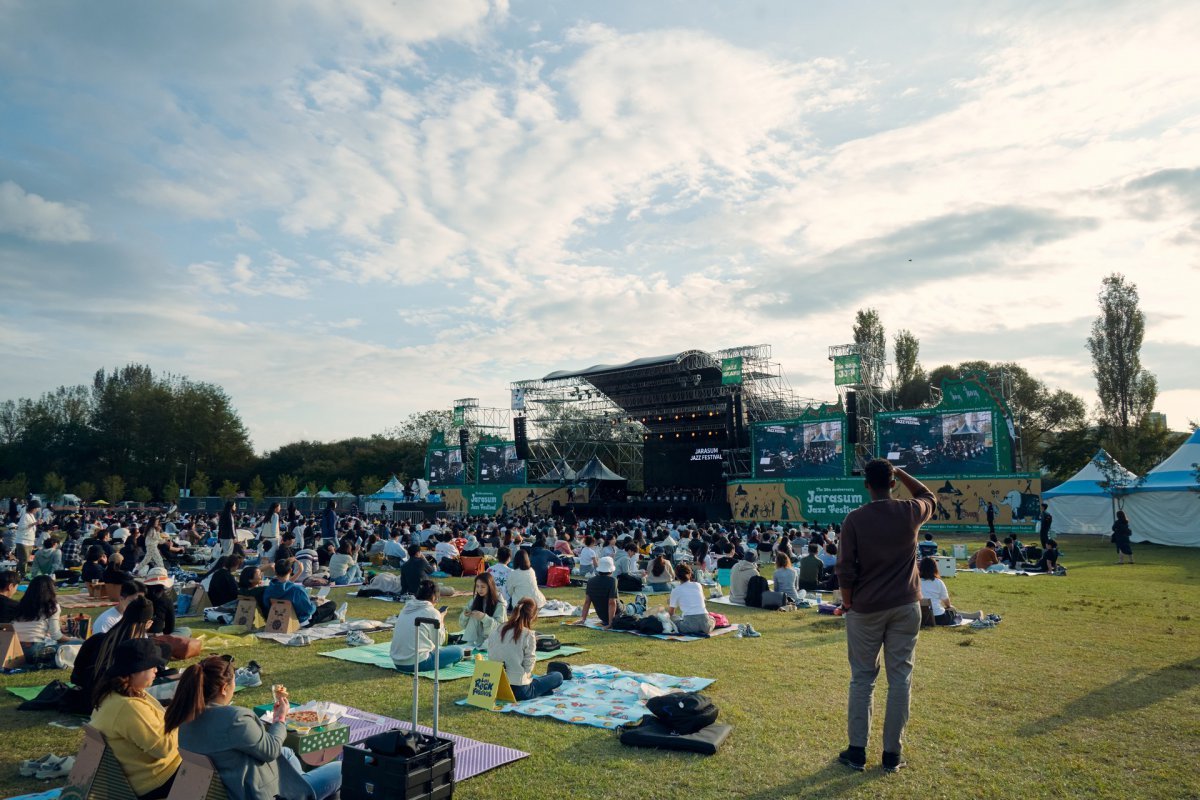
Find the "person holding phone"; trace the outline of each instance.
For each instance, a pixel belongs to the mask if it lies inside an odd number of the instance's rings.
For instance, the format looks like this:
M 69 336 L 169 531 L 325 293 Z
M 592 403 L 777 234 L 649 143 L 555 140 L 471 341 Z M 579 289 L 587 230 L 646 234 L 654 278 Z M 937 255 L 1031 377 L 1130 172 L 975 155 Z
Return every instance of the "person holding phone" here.
M 244 800 L 279 798 L 286 800 L 324 800 L 335 795 L 341 787 L 341 763 L 335 761 L 305 772 L 294 752 L 283 745 L 290 705 L 286 686 L 273 686 L 274 704 L 270 721 L 259 719 L 251 710 L 232 705 L 235 686 L 235 674 L 231 656 L 212 656 L 190 666 L 184 671 L 173 699 L 165 712 L 165 728 L 168 735 L 177 730 L 181 749 L 207 756 L 211 759 L 231 799 Z
M 434 581 L 426 579 L 421 581 L 414 599 L 409 601 L 397 617 L 390 649 L 391 658 L 397 670 L 411 674 L 416 666 L 418 673 L 434 669 L 436 649 L 438 668 L 445 668 L 461 661 L 465 654 L 463 647 L 456 645 L 446 645 L 447 635 L 445 620 L 446 606 L 435 608 L 434 602 L 439 596 L 439 587 Z M 417 623 L 422 619 L 435 619 L 440 623 L 436 629 L 431 625 Z

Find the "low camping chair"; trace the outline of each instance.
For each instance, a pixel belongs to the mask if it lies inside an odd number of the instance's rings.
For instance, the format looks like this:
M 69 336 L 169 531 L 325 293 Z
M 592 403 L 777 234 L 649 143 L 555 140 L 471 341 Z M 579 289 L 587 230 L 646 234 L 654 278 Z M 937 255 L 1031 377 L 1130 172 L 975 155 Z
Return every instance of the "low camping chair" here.
M 131 785 L 119 762 L 100 731 L 89 725 L 84 725 L 84 738 L 66 786 L 60 796 L 61 800 L 128 800 L 136 797 Z
M 228 800 L 229 796 L 217 770 L 210 759 L 206 756 L 180 749 L 180 755 L 182 760 L 167 800 Z
M 459 560 L 462 570 L 462 577 L 479 575 L 484 569 L 486 558 L 477 556 L 462 556 Z
M 932 603 L 930 599 L 921 598 L 920 602 L 921 616 L 921 627 L 935 627 L 935 615 L 933 614 Z

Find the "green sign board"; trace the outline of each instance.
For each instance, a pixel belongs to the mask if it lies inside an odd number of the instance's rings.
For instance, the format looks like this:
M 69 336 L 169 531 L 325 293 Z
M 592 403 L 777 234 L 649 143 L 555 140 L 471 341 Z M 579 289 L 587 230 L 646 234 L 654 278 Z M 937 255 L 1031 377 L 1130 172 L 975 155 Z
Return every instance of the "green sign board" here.
M 861 363 L 860 356 L 856 354 L 840 356 L 834 356 L 835 386 L 850 385 L 856 385 L 861 383 Z
M 722 385 L 740 385 L 743 381 L 743 358 L 739 356 L 735 357 L 721 359 L 722 377 Z
M 457 406 L 453 408 L 452 424 L 456 427 L 463 427 L 465 420 L 465 408 L 461 406 Z

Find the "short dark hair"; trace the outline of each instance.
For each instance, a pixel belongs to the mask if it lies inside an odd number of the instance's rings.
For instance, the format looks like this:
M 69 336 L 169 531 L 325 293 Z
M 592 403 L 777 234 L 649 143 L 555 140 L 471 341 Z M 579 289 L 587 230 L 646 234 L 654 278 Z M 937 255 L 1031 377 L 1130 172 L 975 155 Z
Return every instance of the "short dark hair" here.
M 918 564 L 918 572 L 921 580 L 933 580 L 940 577 L 938 567 L 936 561 L 930 557 L 923 557 Z
M 20 584 L 20 577 L 17 572 L 10 570 L 7 570 L 0 572 L 0 590 L 6 590 L 11 586 Z
M 274 565 L 274 569 L 276 577 L 284 578 L 290 576 L 293 570 L 293 564 L 294 560 L 290 558 L 283 558 L 275 561 Z
M 146 594 L 146 587 L 141 581 L 135 580 L 129 580 L 122 583 L 120 589 L 120 597 L 132 597 Z
M 924 535 L 924 539 L 927 541 L 932 541 L 933 538 L 931 533 L 926 532 Z
M 439 595 L 440 590 L 436 581 L 425 579 L 421 581 L 416 594 L 416 599 L 423 601 L 431 601 Z
M 894 467 L 888 460 L 876 458 L 868 462 L 864 468 L 864 478 L 869 487 L 878 491 L 885 491 L 889 489 L 894 478 Z

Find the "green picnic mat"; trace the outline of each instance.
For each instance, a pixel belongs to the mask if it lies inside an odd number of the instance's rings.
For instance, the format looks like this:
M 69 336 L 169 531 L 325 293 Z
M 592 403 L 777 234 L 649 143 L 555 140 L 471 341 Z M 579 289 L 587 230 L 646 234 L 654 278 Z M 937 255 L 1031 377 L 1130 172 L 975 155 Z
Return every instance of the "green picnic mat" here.
M 13 687 L 7 687 L 8 692 L 26 701 L 34 699 L 38 696 L 45 687 L 45 685 L 39 686 Z
M 389 670 L 395 669 L 390 656 L 390 643 L 382 643 L 374 645 L 341 649 L 318 654 L 354 663 L 366 664 Z M 440 682 L 472 677 L 475 668 L 473 656 L 441 670 L 438 677 Z M 549 660 L 584 652 L 586 648 L 565 645 L 555 652 L 536 652 L 537 661 Z M 433 680 L 434 671 L 421 671 L 418 675 Z

